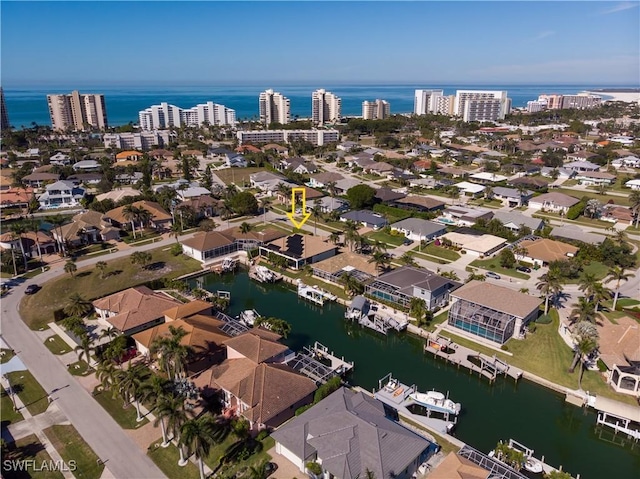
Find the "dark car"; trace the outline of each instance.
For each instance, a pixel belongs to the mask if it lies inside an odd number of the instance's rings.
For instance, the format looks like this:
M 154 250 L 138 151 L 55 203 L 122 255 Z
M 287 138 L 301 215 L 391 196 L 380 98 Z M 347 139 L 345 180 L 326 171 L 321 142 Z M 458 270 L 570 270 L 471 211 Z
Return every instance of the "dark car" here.
M 531 273 L 531 269 L 527 267 L 521 266 L 519 266 L 515 269 L 518 271 L 520 271 L 526 273 Z
M 403 242 L 404 245 L 409 245 L 413 244 L 414 241 L 408 238 L 406 238 Z
M 272 462 L 268 462 L 265 466 L 266 477 L 272 474 L 278 469 L 278 465 L 277 464 Z
M 29 295 L 34 294 L 40 289 L 38 285 L 34 284 L 30 284 L 25 290 L 25 294 Z
M 490 271 L 485 274 L 486 277 L 496 279 L 501 279 L 501 276 L 494 272 L 493 272 Z

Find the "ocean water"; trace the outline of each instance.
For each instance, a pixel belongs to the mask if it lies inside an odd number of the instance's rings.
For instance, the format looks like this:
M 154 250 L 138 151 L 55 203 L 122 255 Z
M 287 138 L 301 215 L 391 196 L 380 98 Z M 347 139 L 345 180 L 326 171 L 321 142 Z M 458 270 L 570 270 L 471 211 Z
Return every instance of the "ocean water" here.
M 237 119 L 258 118 L 258 94 L 269 87 L 291 99 L 291 117 L 311 117 L 311 93 L 318 88 L 323 88 L 339 96 L 342 100 L 342 116 L 358 116 L 362 114 L 362 101 L 380 99 L 389 101 L 392 114 L 413 112 L 414 89 L 443 89 L 446 95 L 455 94 L 456 89 L 507 90 L 514 107 L 525 107 L 527 101 L 537 99 L 538 95 L 544 93 L 572 94 L 589 89 L 607 87 L 602 85 L 482 85 L 379 84 L 255 84 L 250 85 L 175 86 L 105 85 L 67 85 L 51 87 L 10 87 L 4 89 L 6 105 L 11 125 L 15 128 L 30 127 L 34 122 L 41 125 L 50 125 L 46 94 L 70 93 L 74 88 L 83 93 L 104 94 L 109 125 L 116 126 L 138 121 L 138 112 L 154 104 L 165 102 L 184 108 L 189 108 L 199 103 L 210 101 L 224 105 L 235 110 Z

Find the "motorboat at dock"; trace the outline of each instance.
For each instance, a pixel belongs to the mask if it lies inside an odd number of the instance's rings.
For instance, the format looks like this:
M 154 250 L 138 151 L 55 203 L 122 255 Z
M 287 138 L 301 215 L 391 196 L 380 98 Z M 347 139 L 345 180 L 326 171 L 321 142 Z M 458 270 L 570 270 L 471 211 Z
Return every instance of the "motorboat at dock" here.
M 430 391 L 425 393 L 417 392 L 413 392 L 408 397 L 418 404 L 430 410 L 454 415 L 458 415 L 461 410 L 461 403 L 456 403 L 438 391 Z

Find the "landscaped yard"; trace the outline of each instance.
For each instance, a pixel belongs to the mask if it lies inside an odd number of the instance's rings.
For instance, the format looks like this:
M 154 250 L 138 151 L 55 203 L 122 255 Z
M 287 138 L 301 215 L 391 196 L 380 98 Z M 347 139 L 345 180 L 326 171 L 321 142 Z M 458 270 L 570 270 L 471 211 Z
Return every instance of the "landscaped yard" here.
M 151 240 L 162 237 L 159 233 L 154 230 L 148 230 L 140 231 L 136 230 L 135 239 L 132 231 L 127 236 L 123 236 L 122 239 L 125 243 L 129 244 L 133 243 L 146 242 L 146 240 Z
M 583 270 L 578 278 L 565 280 L 565 283 L 570 284 L 577 284 L 581 281 L 585 274 L 593 274 L 597 280 L 602 280 L 607 274 L 609 270 L 609 267 L 597 261 L 590 261 L 590 263 L 584 266 Z
M 264 168 L 260 167 L 250 167 L 246 168 L 230 168 L 213 171 L 219 177 L 221 181 L 228 185 L 233 183 L 241 186 L 250 183 L 250 175 L 262 171 L 268 171 Z
M 37 330 L 46 327 L 47 323 L 53 321 L 53 312 L 64 307 L 70 294 L 76 292 L 86 300 L 92 300 L 134 286 L 159 278 L 175 278 L 201 269 L 200 263 L 183 255 L 173 256 L 169 250 L 157 249 L 149 251 L 152 257 L 152 263 L 147 269 L 143 269 L 138 265 L 131 264 L 130 257 L 120 258 L 107 262 L 106 278 L 101 278 L 100 272 L 93 266 L 79 269 L 73 277 L 66 274 L 44 284 L 37 294 L 25 296 L 20 305 L 20 313 L 23 319 L 30 328 Z
M 404 240 L 406 239 L 404 235 L 392 235 L 383 231 L 377 231 L 366 234 L 365 236 L 370 239 L 378 241 L 395 246 L 399 246 L 403 244 Z
M 580 190 L 576 190 L 564 188 L 558 188 L 553 190 L 553 191 L 561 193 L 572 196 L 579 199 L 583 197 L 587 197 L 590 199 L 596 199 L 602 203 L 607 203 L 610 199 L 616 204 L 626 206 L 630 206 L 630 203 L 627 197 L 615 195 L 601 195 L 596 192 L 590 191 Z
M 69 364 L 68 369 L 69 373 L 76 376 L 86 376 L 90 374 L 92 370 L 86 361 L 78 361 L 73 363 Z
M 475 267 L 495 272 L 499 274 L 503 274 L 509 276 L 522 279 L 529 279 L 529 275 L 524 273 L 519 272 L 514 269 L 509 269 L 501 267 L 499 258 L 489 258 L 491 259 L 482 260 L 478 259 L 471 262 L 469 266 L 475 266 Z
M 9 395 L 2 386 L 0 389 L 0 418 L 2 422 L 2 428 L 9 426 L 9 425 L 23 420 L 23 416 L 18 412 L 13 410 L 13 403 Z
M 138 422 L 136 420 L 137 415 L 134 403 L 125 408 L 124 409 L 122 399 L 118 396 L 114 399 L 111 391 L 103 391 L 99 392 L 96 390 L 93 395 L 95 400 L 106 410 L 123 429 L 137 429 L 149 422 L 146 418 L 142 421 Z
M 272 458 L 266 453 L 275 443 L 273 439 L 270 436 L 262 441 L 262 449 L 258 452 L 250 456 L 246 459 L 229 465 L 225 472 L 228 476 L 243 468 L 257 466 L 263 462 L 267 462 Z M 217 467 L 227 448 L 238 440 L 233 434 L 230 434 L 222 443 L 211 449 L 209 456 L 205 459 L 205 463 L 213 470 Z
M 429 255 L 439 257 L 449 261 L 455 261 L 461 257 L 459 253 L 453 250 L 445 248 L 441 246 L 437 246 L 431 243 L 423 247 L 419 248 L 419 247 L 414 248 L 414 251 L 418 251 Z
M 84 479 L 99 479 L 104 468 L 102 463 L 98 464 L 98 457 L 89 446 L 82 438 L 74 427 L 70 425 L 55 425 L 43 430 L 44 433 L 65 462 L 75 461 L 76 467 L 76 477 L 80 477 Z
M 11 386 L 18 395 L 31 414 L 36 415 L 45 411 L 48 407 L 48 401 L 46 392 L 29 371 L 24 370 L 11 372 L 6 374 Z
M 48 468 L 43 468 L 41 464 L 52 464 L 52 460 L 50 456 L 35 434 L 31 434 L 16 441 L 8 446 L 8 451 L 4 454 L 2 459 L 8 461 L 14 460 L 23 461 L 35 461 L 31 463 L 24 463 L 25 470 L 17 470 L 10 467 L 2 467 L 2 474 L 5 479 L 24 479 L 28 478 L 37 479 L 63 479 L 64 477 L 62 473 L 58 471 L 48 470 Z
M 45 345 L 52 353 L 57 355 L 64 354 L 71 351 L 71 347 L 58 335 L 54 335 L 47 338 L 44 342 Z
M 161 440 L 151 445 L 147 454 L 163 473 L 170 479 L 199 479 L 198 467 L 190 461 L 183 467 L 179 466 L 178 463 L 180 457 L 177 448 L 172 444 L 165 448 L 160 447 Z

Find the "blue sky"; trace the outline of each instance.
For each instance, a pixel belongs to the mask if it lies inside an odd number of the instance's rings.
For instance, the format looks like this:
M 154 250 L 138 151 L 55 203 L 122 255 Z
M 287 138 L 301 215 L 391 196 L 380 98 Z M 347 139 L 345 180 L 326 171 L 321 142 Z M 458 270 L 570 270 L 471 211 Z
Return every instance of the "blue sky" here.
M 640 2 L 344 2 L 30 2 L 1 1 L 1 73 L 3 86 L 67 83 L 211 83 L 285 81 L 477 83 L 577 83 L 640 84 Z

